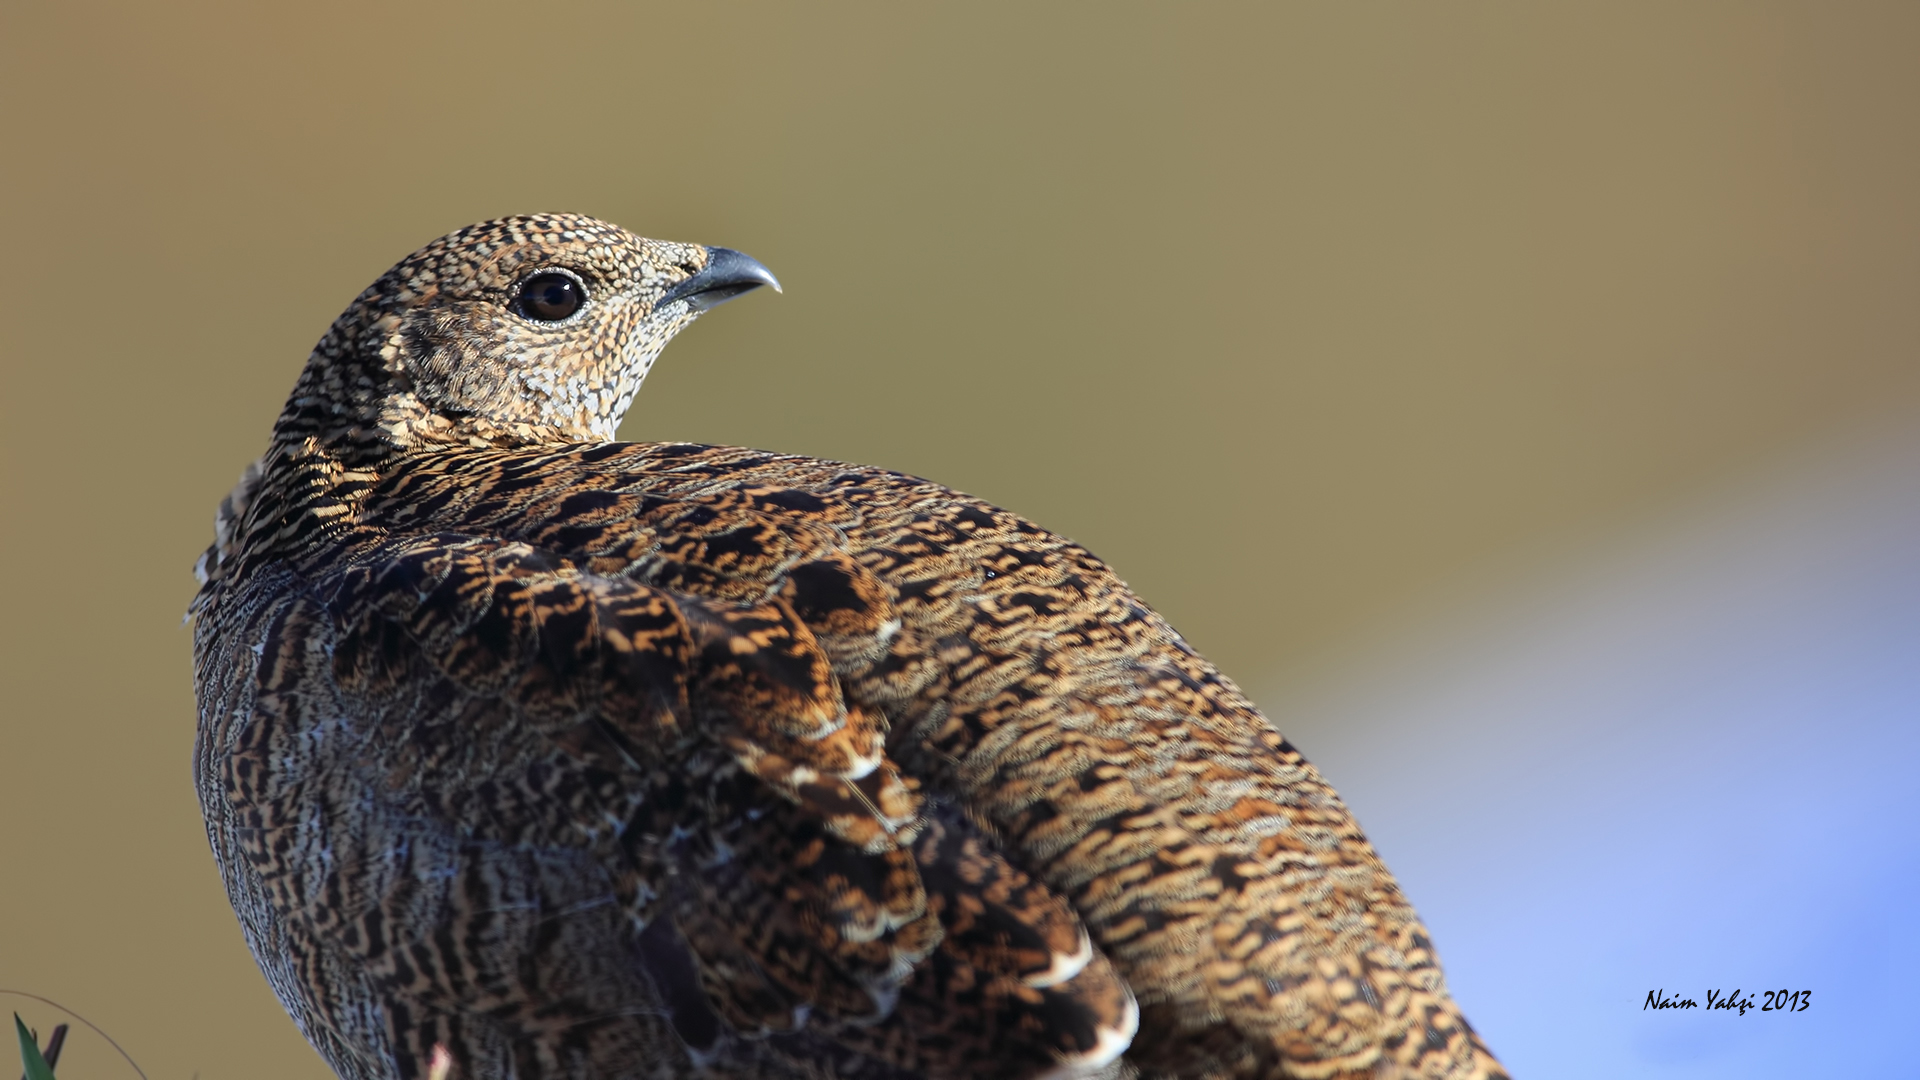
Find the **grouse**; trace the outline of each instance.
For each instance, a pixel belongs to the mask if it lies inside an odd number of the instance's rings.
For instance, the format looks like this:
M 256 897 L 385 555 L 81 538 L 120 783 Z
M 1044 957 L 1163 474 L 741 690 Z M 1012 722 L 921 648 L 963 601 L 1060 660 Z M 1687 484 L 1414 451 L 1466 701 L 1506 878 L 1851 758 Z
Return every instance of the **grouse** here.
M 195 779 L 212 848 L 247 941 L 277 996 L 332 1069 L 347 1080 L 421 1077 L 438 1058 L 459 1078 L 1279 1078 L 1506 1077 L 1449 995 L 1427 932 L 1336 793 L 1250 702 L 1091 553 L 1006 511 L 924 480 L 875 468 L 733 447 L 614 441 L 615 429 L 663 346 L 703 311 L 776 279 L 738 251 L 650 240 L 582 215 L 526 215 L 464 227 L 403 260 L 354 300 L 313 350 L 260 457 L 220 506 L 192 610 L 198 710 Z

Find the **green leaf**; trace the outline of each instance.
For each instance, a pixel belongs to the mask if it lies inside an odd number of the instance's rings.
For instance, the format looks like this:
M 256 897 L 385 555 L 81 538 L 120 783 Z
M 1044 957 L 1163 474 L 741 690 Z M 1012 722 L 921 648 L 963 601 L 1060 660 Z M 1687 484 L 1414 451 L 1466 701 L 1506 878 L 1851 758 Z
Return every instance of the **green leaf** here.
M 55 1080 L 54 1073 L 46 1061 L 33 1035 L 27 1028 L 16 1012 L 14 1016 L 21 1050 L 21 1055 L 27 1080 Z

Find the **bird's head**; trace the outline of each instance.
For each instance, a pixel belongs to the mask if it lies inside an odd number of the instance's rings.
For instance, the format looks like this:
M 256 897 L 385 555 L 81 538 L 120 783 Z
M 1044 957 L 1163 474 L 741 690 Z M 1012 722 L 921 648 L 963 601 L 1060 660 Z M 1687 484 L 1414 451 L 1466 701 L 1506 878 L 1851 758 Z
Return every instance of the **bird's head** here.
M 708 308 L 777 280 L 759 262 L 728 249 L 647 239 L 587 216 L 557 214 L 510 217 L 469 226 L 433 242 L 394 266 L 355 300 L 315 349 L 275 429 L 279 443 L 316 441 L 353 459 L 438 443 L 506 445 L 610 440 L 656 356 L 675 334 Z

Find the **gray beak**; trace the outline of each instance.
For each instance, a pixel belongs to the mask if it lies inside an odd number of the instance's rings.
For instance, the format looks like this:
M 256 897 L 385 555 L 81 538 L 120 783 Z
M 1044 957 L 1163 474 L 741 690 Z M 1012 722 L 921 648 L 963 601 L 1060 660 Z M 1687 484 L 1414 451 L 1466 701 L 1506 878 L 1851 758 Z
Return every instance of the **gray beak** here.
M 773 274 L 761 264 L 745 254 L 727 248 L 711 247 L 706 249 L 709 258 L 704 269 L 669 289 L 656 304 L 656 308 L 681 300 L 685 300 L 693 313 L 697 314 L 765 285 L 778 292 L 782 289 Z

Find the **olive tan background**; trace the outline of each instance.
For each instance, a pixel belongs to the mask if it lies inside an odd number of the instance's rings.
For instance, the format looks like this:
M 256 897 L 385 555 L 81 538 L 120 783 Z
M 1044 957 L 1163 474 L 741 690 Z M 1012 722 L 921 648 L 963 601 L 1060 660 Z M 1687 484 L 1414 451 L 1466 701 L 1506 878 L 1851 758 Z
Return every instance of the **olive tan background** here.
M 0 636 L 0 986 L 52 996 L 106 1027 L 157 1080 L 324 1076 L 248 958 L 211 866 L 191 789 L 190 572 L 219 498 L 257 451 L 308 349 L 347 300 L 393 261 L 454 226 L 511 212 L 580 209 L 651 235 L 742 248 L 787 285 L 715 312 L 667 350 L 622 432 L 826 455 L 919 473 L 1009 506 L 1094 548 L 1263 703 L 1344 791 L 1431 922 L 1465 1009 L 1521 1075 L 1756 1075 L 1754 1061 L 1842 1062 L 1869 1075 L 1898 1028 L 1871 975 L 1920 950 L 1888 905 L 1920 881 L 1913 802 L 1889 765 L 1910 748 L 1912 616 L 1920 411 L 1920 5 L 1884 4 L 1335 5 L 534 3 L 6 5 L 0 12 L 0 205 L 5 215 L 0 520 L 8 585 Z M 1646 990 L 1742 986 L 1741 953 L 1805 927 L 1846 926 L 1846 942 L 1805 936 L 1799 957 L 1863 956 L 1813 973 L 1816 1011 L 1626 1029 Z M 93 1034 L 74 1035 L 61 1080 L 131 1076 Z M 1843 832 L 1864 846 L 1845 860 L 1803 861 Z M 5 998 L 43 1032 L 61 1017 L 32 1000 Z M 1788 958 L 1753 969 L 1745 989 L 1788 977 Z M 1801 630 L 1745 648 L 1743 634 L 1780 624 Z M 1673 961 L 1704 933 L 1727 950 Z M 1852 893 L 1807 881 L 1851 872 Z

